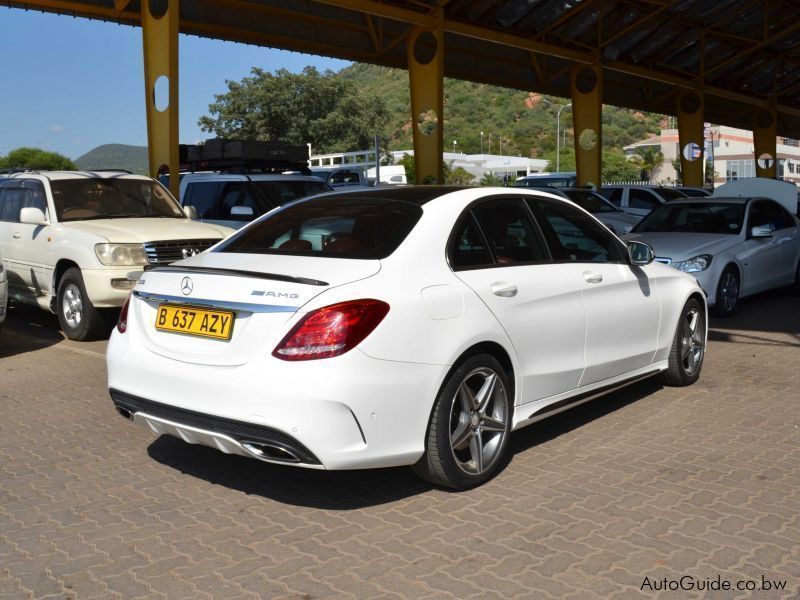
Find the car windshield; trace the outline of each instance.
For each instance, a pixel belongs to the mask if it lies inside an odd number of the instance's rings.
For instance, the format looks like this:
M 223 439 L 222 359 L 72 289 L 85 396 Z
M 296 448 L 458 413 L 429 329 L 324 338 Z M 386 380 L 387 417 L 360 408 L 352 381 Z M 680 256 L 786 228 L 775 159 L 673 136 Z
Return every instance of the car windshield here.
M 683 199 L 687 197 L 687 195 L 680 191 L 674 189 L 668 188 L 658 188 L 657 191 L 666 201 L 670 201 L 679 199 Z
M 656 232 L 675 232 L 721 234 L 737 235 L 741 232 L 744 214 L 744 205 L 735 203 L 690 202 L 692 203 L 664 204 L 654 210 L 632 230 L 637 233 Z
M 290 204 L 245 228 L 233 236 L 215 251 L 222 252 L 257 254 L 282 254 L 339 258 L 380 259 L 387 257 L 399 246 L 416 224 L 422 214 L 421 206 L 405 201 L 371 197 L 367 195 L 359 194 L 351 196 L 318 197 Z
M 565 190 L 564 192 L 569 198 L 573 202 L 585 210 L 591 213 L 616 213 L 621 212 L 612 205 L 606 200 L 598 194 L 589 190 Z
M 134 178 L 109 178 L 88 177 L 79 179 L 51 180 L 52 194 L 58 220 L 62 222 L 111 218 L 185 218 L 183 211 L 164 187 L 154 180 Z

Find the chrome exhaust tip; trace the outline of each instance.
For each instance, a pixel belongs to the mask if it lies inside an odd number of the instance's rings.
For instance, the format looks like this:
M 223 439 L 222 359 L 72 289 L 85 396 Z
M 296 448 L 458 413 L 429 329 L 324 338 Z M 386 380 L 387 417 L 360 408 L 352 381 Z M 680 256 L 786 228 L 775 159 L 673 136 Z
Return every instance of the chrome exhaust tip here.
M 290 463 L 300 463 L 301 461 L 294 452 L 290 449 L 278 444 L 272 444 L 264 442 L 239 441 L 241 447 L 258 459 Z

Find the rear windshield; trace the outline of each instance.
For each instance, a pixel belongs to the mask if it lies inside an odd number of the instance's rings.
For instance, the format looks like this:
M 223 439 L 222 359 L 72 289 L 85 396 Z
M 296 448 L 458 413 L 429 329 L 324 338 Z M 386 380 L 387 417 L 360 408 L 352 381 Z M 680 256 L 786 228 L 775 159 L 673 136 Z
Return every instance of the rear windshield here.
M 620 212 L 604 198 L 598 194 L 589 190 L 570 190 L 564 192 L 569 198 L 573 202 L 588 212 L 593 213 L 616 213 Z
M 104 178 L 89 177 L 78 179 L 51 180 L 51 188 L 58 221 L 63 222 L 112 218 L 137 218 L 150 217 L 185 218 L 183 211 L 163 186 L 154 180 L 133 178 Z
M 356 196 L 336 196 L 315 198 L 288 205 L 265 218 L 241 230 L 215 251 L 222 252 L 257 254 L 282 254 L 339 258 L 380 259 L 387 257 L 401 244 L 422 215 L 422 209 L 417 205 L 408 202 L 371 197 L 360 194 Z
M 654 210 L 632 230 L 636 232 L 676 232 L 726 234 L 738 235 L 741 231 L 744 214 L 744 204 L 693 202 L 676 204 L 670 203 L 664 204 Z

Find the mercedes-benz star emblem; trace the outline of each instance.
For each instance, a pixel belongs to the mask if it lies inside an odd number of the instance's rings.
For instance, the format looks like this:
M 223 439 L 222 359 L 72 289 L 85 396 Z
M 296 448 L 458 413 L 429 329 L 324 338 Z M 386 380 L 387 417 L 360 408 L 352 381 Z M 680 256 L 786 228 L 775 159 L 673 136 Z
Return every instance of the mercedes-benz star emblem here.
M 193 283 L 190 277 L 183 277 L 181 284 L 181 291 L 184 295 L 188 295 L 192 293 L 193 287 Z

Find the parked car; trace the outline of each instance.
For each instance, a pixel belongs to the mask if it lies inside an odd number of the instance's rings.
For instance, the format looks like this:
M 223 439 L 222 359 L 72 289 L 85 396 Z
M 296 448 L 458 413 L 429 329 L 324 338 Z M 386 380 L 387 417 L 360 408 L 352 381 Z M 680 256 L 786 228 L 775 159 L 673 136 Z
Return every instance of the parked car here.
M 0 254 L 0 333 L 2 333 L 2 329 L 6 319 L 8 303 L 8 290 L 7 277 L 2 260 L 2 256 Z
M 338 165 L 340 166 L 316 167 L 311 168 L 311 173 L 325 182 L 334 188 L 369 187 L 369 180 L 366 167 L 357 165 Z
M 726 317 L 734 313 L 740 298 L 773 288 L 792 284 L 800 290 L 800 222 L 774 200 L 762 198 L 724 198 L 710 197 L 671 202 L 653 210 L 625 239 L 646 242 L 654 248 L 657 260 L 694 275 L 708 296 L 708 304 L 717 315 Z
M 687 197 L 707 197 L 713 194 L 711 190 L 704 188 L 694 187 L 680 186 L 676 186 L 672 189 L 679 191 Z
M 555 188 L 530 188 L 540 191 L 556 194 L 568 199 L 592 214 L 616 235 L 621 235 L 630 231 L 641 219 L 636 216 L 627 214 L 614 206 L 598 193 L 586 188 L 567 187 Z
M 550 187 L 575 187 L 577 184 L 577 172 L 556 172 L 554 173 L 535 173 L 522 177 L 517 178 L 513 183 L 513 187 L 531 187 L 535 188 Z
M 163 185 L 149 178 L 117 172 L 43 171 L 12 174 L 0 183 L 0 252 L 7 275 L 10 295 L 16 300 L 33 304 L 56 313 L 64 333 L 69 339 L 82 340 L 98 336 L 104 328 L 99 309 L 121 307 L 133 284 L 127 275 L 147 265 L 165 264 L 204 251 L 230 233 L 231 229 L 191 221 Z
M 325 469 L 350 469 L 412 465 L 428 481 L 455 488 L 468 488 L 489 480 L 501 467 L 510 432 L 615 388 L 654 374 L 671 386 L 696 382 L 703 362 L 706 334 L 705 297 L 693 277 L 653 261 L 652 249 L 638 241 L 626 245 L 587 212 L 567 200 L 522 189 L 509 196 L 508 188 L 464 188 L 419 186 L 350 190 L 293 202 L 248 225 L 209 252 L 171 265 L 148 270 L 123 310 L 106 352 L 111 399 L 121 415 L 158 433 L 269 462 Z
M 605 186 L 599 192 L 605 197 L 616 207 L 631 215 L 642 217 L 665 202 L 687 198 L 685 194 L 672 188 L 653 186 Z
M 302 197 L 333 190 L 330 186 L 317 177 L 300 175 L 278 174 L 244 174 L 208 172 L 204 173 L 187 173 L 181 178 L 180 201 L 191 217 L 201 221 L 237 229 L 265 213 L 283 204 Z

